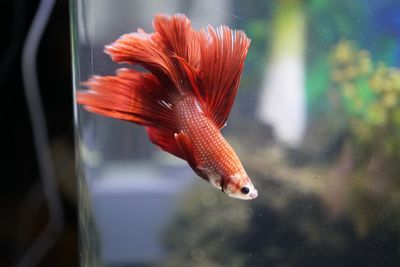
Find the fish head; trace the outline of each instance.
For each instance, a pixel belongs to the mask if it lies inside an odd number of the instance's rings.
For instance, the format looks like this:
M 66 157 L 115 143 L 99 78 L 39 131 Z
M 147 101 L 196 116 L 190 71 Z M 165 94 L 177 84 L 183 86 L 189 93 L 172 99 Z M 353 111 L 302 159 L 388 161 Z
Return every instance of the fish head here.
M 256 189 L 248 175 L 245 172 L 232 175 L 224 176 L 218 173 L 215 173 L 206 168 L 198 167 L 194 170 L 199 176 L 208 181 L 216 188 L 227 194 L 230 197 L 239 199 L 248 200 L 255 199 L 258 195 L 257 189 Z
M 255 199 L 258 195 L 257 189 L 255 187 L 251 181 L 247 174 L 234 174 L 236 175 L 231 175 L 223 178 L 221 186 L 222 186 L 222 191 L 232 198 L 235 198 L 244 200 L 248 200 Z

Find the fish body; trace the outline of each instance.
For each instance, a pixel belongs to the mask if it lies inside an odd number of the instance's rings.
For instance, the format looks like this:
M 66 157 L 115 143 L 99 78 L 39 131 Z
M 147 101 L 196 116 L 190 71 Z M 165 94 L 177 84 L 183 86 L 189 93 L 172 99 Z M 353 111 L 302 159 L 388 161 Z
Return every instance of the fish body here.
M 203 178 L 219 189 L 234 197 L 239 193 L 238 196 L 245 196 L 240 189 L 245 186 L 251 190 L 250 198 L 256 198 L 257 192 L 251 182 L 238 157 L 232 148 L 222 135 L 220 131 L 199 106 L 196 99 L 190 96 L 185 96 L 177 101 L 175 112 L 178 123 L 178 128 L 180 132 L 186 134 L 192 151 L 192 158 L 189 163 L 196 172 Z
M 115 62 L 141 65 L 150 72 L 143 72 L 132 69 L 119 69 L 116 76 L 94 76 L 85 84 L 90 90 L 80 90 L 77 94 L 77 102 L 83 105 L 86 110 L 106 116 L 129 121 L 145 126 L 150 140 L 163 150 L 187 161 L 195 173 L 232 197 L 242 199 L 255 199 L 258 193 L 247 174 L 234 150 L 223 137 L 219 130 L 225 125 L 236 95 L 245 58 L 250 41 L 242 31 L 233 31 L 224 25 L 216 30 L 210 26 L 198 32 L 191 28 L 190 20 L 180 13 L 173 16 L 157 15 L 152 22 L 156 32 L 149 34 L 140 29 L 134 33 L 124 35 L 105 49 Z

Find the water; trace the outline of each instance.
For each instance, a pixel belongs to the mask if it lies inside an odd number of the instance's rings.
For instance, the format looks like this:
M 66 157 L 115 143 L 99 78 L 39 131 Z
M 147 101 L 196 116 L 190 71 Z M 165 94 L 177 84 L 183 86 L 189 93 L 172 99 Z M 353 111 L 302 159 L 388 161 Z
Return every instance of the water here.
M 259 198 L 246 202 L 229 198 L 197 177 L 185 162 L 167 154 L 150 143 L 143 128 L 134 124 L 92 114 L 77 106 L 75 110 L 80 204 L 80 247 L 81 266 L 400 266 L 400 169 L 398 165 L 400 149 L 400 23 L 398 17 L 400 5 L 396 0 L 376 1 L 262 1 L 195 1 L 71 0 L 74 82 L 76 91 L 91 75 L 113 75 L 118 66 L 103 51 L 104 45 L 110 44 L 121 35 L 141 28 L 152 33 L 151 21 L 156 13 L 185 13 L 196 30 L 209 24 L 216 26 L 223 24 L 245 31 L 252 40 L 236 101 L 223 134 L 237 152 L 258 190 Z

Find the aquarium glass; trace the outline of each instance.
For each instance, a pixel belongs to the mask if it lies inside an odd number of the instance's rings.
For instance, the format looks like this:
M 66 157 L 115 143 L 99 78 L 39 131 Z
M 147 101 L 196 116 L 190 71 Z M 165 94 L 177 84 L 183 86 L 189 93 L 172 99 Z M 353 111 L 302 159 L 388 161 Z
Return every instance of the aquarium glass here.
M 81 266 L 212 266 L 400 266 L 400 0 L 342 0 L 330 1 L 310 0 L 250 1 L 228 0 L 158 0 L 70 0 L 74 92 L 86 88 L 84 84 L 92 75 L 114 75 L 118 68 L 138 68 L 127 64 L 116 64 L 103 50 L 121 35 L 141 29 L 153 33 L 152 20 L 157 13 L 170 14 L 183 13 L 190 19 L 194 28 L 224 25 L 245 31 L 251 42 L 235 103 L 222 133 L 237 153 L 260 194 L 255 200 L 246 201 L 230 198 L 197 176 L 186 162 L 163 151 L 150 142 L 143 126 L 90 113 L 74 102 L 78 185 Z

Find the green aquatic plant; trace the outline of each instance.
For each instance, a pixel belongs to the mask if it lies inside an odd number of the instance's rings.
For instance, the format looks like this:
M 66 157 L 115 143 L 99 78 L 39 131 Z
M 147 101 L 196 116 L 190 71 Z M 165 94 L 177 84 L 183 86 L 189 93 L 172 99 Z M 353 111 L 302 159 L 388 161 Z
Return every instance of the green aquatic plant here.
M 400 106 L 398 105 L 400 100 L 400 69 L 388 67 L 383 63 L 374 64 L 368 51 L 358 49 L 356 45 L 352 41 L 342 40 L 333 49 L 330 56 L 331 72 L 331 78 L 339 94 L 340 102 L 340 110 L 344 115 L 346 122 L 354 141 L 374 153 L 380 153 L 382 156 L 392 158 L 399 155 L 400 139 Z
M 332 179 L 347 180 L 346 187 L 339 190 L 346 190 L 346 208 L 356 225 L 359 234 L 365 235 L 376 225 L 385 223 L 387 227 L 398 230 L 400 225 L 400 204 L 397 200 L 400 193 L 400 183 L 398 179 L 400 172 L 398 161 L 400 154 L 400 69 L 388 66 L 383 63 L 374 63 L 371 54 L 367 51 L 358 48 L 355 42 L 342 39 L 333 49 L 330 55 L 331 81 L 336 93 L 336 107 L 344 122 L 344 127 L 348 133 L 346 141 L 352 163 L 347 161 L 343 164 L 351 165 L 345 175 L 337 176 Z

